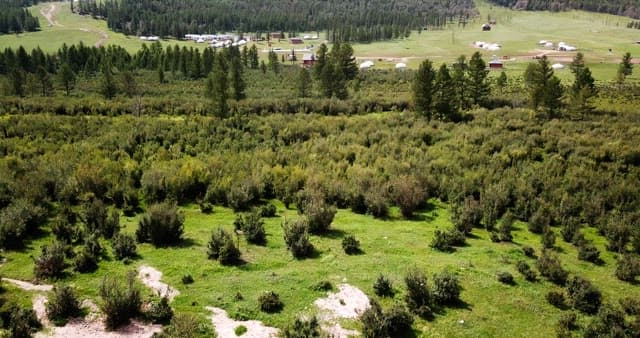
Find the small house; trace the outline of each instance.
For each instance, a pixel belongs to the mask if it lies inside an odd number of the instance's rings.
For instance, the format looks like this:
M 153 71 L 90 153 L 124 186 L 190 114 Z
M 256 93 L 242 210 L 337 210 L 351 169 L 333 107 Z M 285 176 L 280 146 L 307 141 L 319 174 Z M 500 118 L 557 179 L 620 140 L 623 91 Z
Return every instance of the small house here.
M 298 37 L 293 37 L 295 38 L 291 38 L 290 41 L 291 44 L 303 44 L 304 42 L 304 40 L 303 39 Z
M 496 59 L 489 62 L 489 69 L 503 69 L 504 67 L 504 65 L 502 61 Z
M 316 61 L 315 55 L 310 53 L 306 53 L 308 54 L 303 54 L 303 66 L 306 68 L 308 68 L 313 67 Z
M 491 25 L 486 23 L 482 25 L 482 30 L 485 31 L 491 31 Z
M 270 34 L 270 38 L 273 39 L 284 39 L 284 33 L 280 32 L 271 32 Z

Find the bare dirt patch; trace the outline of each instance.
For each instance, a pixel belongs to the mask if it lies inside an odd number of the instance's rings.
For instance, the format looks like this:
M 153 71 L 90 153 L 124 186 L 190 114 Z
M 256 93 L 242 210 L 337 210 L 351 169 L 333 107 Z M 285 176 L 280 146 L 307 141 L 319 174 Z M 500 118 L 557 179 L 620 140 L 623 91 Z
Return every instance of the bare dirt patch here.
M 45 326 L 45 330 L 37 333 L 34 337 L 41 338 L 47 337 L 66 338 L 82 338 L 86 337 L 99 338 L 115 338 L 119 337 L 138 338 L 146 338 L 151 337 L 154 333 L 161 332 L 161 325 L 147 324 L 137 321 L 133 321 L 128 325 L 121 328 L 115 331 L 106 331 L 103 322 L 103 318 L 99 312 L 98 308 L 92 301 L 87 299 L 82 302 L 82 306 L 89 309 L 90 313 L 84 318 L 75 318 L 70 320 L 65 326 L 59 327 L 52 326 L 48 320 L 46 314 L 46 307 L 47 299 L 44 295 L 39 295 L 33 299 L 33 308 L 40 322 Z
M 51 26 L 57 26 L 62 27 L 62 25 L 58 23 L 55 19 L 55 13 L 57 9 L 56 5 L 55 3 L 51 3 L 49 8 L 46 11 L 44 7 L 41 7 L 40 12 L 43 17 L 48 21 L 50 27 Z
M 167 297 L 171 302 L 174 298 L 181 293 L 176 289 L 172 287 L 165 283 L 161 282 L 162 274 L 163 273 L 150 266 L 143 265 L 138 268 L 138 277 L 142 282 L 144 284 L 155 291 L 160 297 Z
M 341 284 L 338 286 L 339 290 L 337 293 L 330 292 L 326 298 L 317 299 L 314 303 L 320 310 L 319 319 L 324 330 L 331 335 L 337 338 L 349 337 L 358 335 L 359 331 L 344 329 L 339 322 L 340 319 L 357 319 L 364 311 L 370 307 L 370 301 L 366 294 L 359 289 L 349 284 Z
M 226 311 L 222 309 L 213 307 L 206 307 L 206 309 L 212 312 L 211 320 L 219 337 L 237 337 L 234 330 L 239 326 L 243 326 L 247 328 L 247 332 L 242 335 L 243 338 L 270 338 L 278 336 L 279 330 L 275 328 L 264 326 L 261 322 L 256 320 L 242 321 L 236 321 L 228 317 L 228 315 Z
M 47 292 L 52 290 L 53 289 L 53 285 L 41 284 L 35 284 L 28 282 L 23 281 L 9 278 L 2 278 L 2 280 L 10 283 L 15 285 L 20 288 L 27 291 L 32 291 Z

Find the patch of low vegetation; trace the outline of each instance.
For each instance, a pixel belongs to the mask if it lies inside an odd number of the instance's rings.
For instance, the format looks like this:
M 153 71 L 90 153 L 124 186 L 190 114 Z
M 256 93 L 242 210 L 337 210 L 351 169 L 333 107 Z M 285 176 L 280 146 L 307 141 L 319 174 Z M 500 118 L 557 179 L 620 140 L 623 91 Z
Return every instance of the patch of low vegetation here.
M 81 306 L 76 291 L 71 287 L 67 285 L 57 285 L 54 289 L 54 295 L 48 301 L 46 305 L 46 313 L 48 318 L 57 326 L 64 326 L 69 318 L 79 317 L 81 314 Z

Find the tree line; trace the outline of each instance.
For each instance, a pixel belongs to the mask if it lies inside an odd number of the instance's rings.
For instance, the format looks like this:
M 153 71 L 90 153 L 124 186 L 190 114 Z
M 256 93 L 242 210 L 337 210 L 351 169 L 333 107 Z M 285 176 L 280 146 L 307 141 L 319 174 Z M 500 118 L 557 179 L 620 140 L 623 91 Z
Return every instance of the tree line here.
M 185 1 L 166 1 L 161 3 L 150 0 L 137 1 L 129 0 L 119 1 L 111 0 L 105 1 L 81 0 L 75 8 L 82 14 L 90 14 L 96 17 L 106 18 L 109 29 L 131 35 L 157 35 L 163 37 L 172 36 L 178 38 L 190 33 L 210 33 L 235 31 L 244 32 L 253 32 L 286 31 L 294 35 L 298 32 L 328 30 L 335 41 L 371 41 L 387 39 L 404 35 L 412 29 L 421 29 L 425 27 L 441 27 L 452 18 L 473 16 L 478 15 L 472 0 L 428 1 L 404 0 L 385 1 L 377 0 L 360 2 L 346 1 L 324 1 L 318 0 L 298 2 L 282 1 L 272 1 L 252 2 L 247 0 L 230 2 L 189 0 Z
M 34 5 L 38 3 L 38 1 L 18 0 L 0 0 L 0 8 L 3 8 L 0 12 L 0 34 L 16 33 L 39 31 L 40 27 L 38 18 L 33 16 L 28 9 L 23 7 Z
M 626 16 L 634 18 L 640 18 L 640 1 L 636 0 L 610 0 L 606 1 L 598 0 L 577 0 L 565 1 L 543 0 L 531 0 L 527 1 L 511 0 L 489 0 L 489 2 L 502 6 L 530 10 L 547 10 L 552 11 L 581 10 Z

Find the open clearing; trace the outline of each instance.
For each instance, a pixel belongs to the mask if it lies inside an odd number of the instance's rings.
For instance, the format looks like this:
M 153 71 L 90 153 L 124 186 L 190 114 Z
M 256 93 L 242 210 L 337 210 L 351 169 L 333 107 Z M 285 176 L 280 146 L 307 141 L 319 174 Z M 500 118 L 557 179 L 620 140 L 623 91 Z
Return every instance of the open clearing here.
M 212 312 L 211 320 L 219 337 L 236 337 L 235 330 L 238 326 L 243 326 L 248 330 L 241 336 L 248 338 L 273 338 L 277 337 L 279 330 L 275 328 L 265 326 L 259 321 L 254 320 L 242 321 L 237 321 L 230 318 L 225 310 L 213 307 L 207 307 L 206 309 Z

